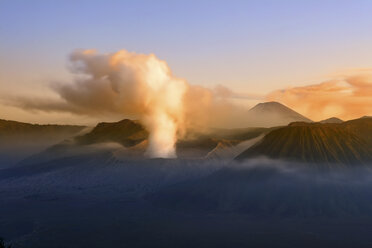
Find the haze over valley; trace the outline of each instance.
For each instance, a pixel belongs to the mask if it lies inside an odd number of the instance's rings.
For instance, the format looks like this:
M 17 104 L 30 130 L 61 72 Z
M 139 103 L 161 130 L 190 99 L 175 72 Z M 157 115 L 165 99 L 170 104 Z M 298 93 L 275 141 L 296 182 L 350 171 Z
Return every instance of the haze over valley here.
M 372 1 L 359 0 L 349 1 L 224 0 L 182 1 L 157 0 L 113 1 L 93 0 L 55 1 L 0 0 L 0 248 L 239 248 L 296 248 L 300 247 L 371 248 L 372 240 L 372 33 Z
M 3 217 L 0 226 L 1 233 L 10 239 L 15 247 L 57 247 L 56 244 L 98 247 L 117 244 L 164 247 L 188 247 L 194 242 L 203 242 L 207 246 L 222 247 L 226 244 L 253 245 L 260 247 L 269 247 L 280 242 L 290 242 L 295 245 L 307 240 L 305 247 L 327 244 L 345 247 L 351 245 L 349 237 L 357 247 L 367 247 L 369 240 L 362 229 L 350 227 L 345 223 L 363 220 L 364 226 L 368 228 L 372 215 L 370 186 L 372 182 L 371 167 L 372 118 L 366 117 L 348 121 L 332 121 L 314 122 L 278 103 L 269 102 L 260 104 L 253 108 L 255 114 L 265 115 L 265 123 L 270 120 L 281 126 L 230 129 L 212 128 L 191 131 L 176 143 L 176 158 L 166 159 L 150 159 L 147 153 L 149 133 L 138 121 L 126 119 L 118 122 L 101 122 L 94 127 L 28 124 L 10 121 L 1 121 L 0 129 L 3 146 L 16 138 L 19 143 L 12 143 L 7 154 L 0 154 L 3 160 L 0 178 Z M 212 239 L 204 240 L 204 236 L 214 235 L 227 226 L 233 231 Z M 105 238 L 83 238 L 91 232 L 100 232 Z M 334 233 L 323 233 L 318 225 L 331 229 Z M 5 159 L 17 153 L 17 162 Z M 170 236 L 182 236 L 182 240 L 164 239 Z M 29 210 L 20 214 L 19 209 L 25 204 Z M 70 229 L 70 225 L 79 226 L 79 230 Z M 333 235 L 347 234 L 348 239 Z M 33 146 L 24 145 L 32 140 Z M 61 215 L 67 209 L 69 215 Z M 251 236 L 245 236 L 247 229 Z M 287 124 L 289 117 L 292 122 Z M 63 236 L 56 235 L 63 232 Z

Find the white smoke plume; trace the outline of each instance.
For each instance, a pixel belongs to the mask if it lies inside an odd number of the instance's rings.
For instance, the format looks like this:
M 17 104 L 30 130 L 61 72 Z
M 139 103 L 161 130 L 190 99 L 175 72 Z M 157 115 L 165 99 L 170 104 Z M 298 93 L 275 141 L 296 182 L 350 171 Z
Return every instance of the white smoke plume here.
M 245 126 L 244 118 L 247 108 L 232 104 L 229 99 L 254 99 L 258 96 L 236 94 L 225 87 L 219 86 L 212 90 L 200 86 L 190 85 L 184 80 L 173 76 L 166 62 L 159 59 L 153 54 L 146 55 L 134 53 L 123 50 L 113 53 L 101 54 L 94 50 L 79 50 L 70 54 L 71 70 L 76 76 L 72 83 L 64 83 L 52 84 L 52 89 L 58 94 L 59 99 L 48 99 L 17 97 L 11 100 L 10 105 L 20 107 L 25 110 L 53 112 L 67 112 L 82 115 L 99 117 L 112 114 L 116 116 L 138 119 L 149 132 L 149 141 L 147 153 L 151 157 L 176 157 L 175 144 L 178 138 L 184 135 L 186 130 L 211 126 L 227 126 L 232 127 L 237 124 Z
M 149 132 L 149 144 L 147 152 L 150 157 L 175 157 L 175 143 L 177 139 L 177 133 L 181 131 L 184 116 L 183 105 L 183 99 L 187 86 L 184 80 L 176 78 L 172 75 L 166 63 L 156 58 L 153 54 L 147 55 L 132 53 L 125 50 L 110 54 L 101 55 L 92 50 L 75 51 L 71 56 L 74 71 L 84 75 L 73 85 L 57 85 L 57 90 L 66 101 L 85 112 L 97 111 L 102 112 L 109 111 L 122 113 L 134 116 L 139 119 Z

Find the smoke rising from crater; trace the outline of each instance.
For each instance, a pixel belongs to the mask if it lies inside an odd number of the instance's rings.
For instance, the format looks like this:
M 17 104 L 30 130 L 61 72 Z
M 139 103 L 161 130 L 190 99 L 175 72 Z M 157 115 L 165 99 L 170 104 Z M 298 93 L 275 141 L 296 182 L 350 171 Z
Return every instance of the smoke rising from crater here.
M 70 68 L 75 77 L 72 83 L 55 83 L 51 85 L 53 91 L 58 95 L 59 99 L 51 98 L 40 98 L 16 97 L 9 100 L 8 104 L 19 107 L 25 110 L 52 112 L 67 112 L 82 115 L 99 117 L 112 115 L 121 118 L 138 119 L 150 133 L 147 154 L 151 157 L 176 157 L 175 144 L 178 138 L 184 136 L 187 130 L 197 128 L 199 132 L 202 127 L 219 127 L 223 126 L 236 127 L 243 127 L 247 125 L 248 118 L 245 119 L 247 108 L 232 103 L 231 99 L 256 99 L 261 96 L 246 94 L 236 93 L 220 85 L 213 89 L 187 83 L 186 80 L 175 77 L 166 62 L 159 59 L 153 54 L 139 54 L 123 50 L 113 53 L 101 54 L 94 50 L 77 50 L 70 55 Z
M 151 157 L 175 157 L 175 144 L 178 132 L 181 132 L 184 114 L 183 107 L 183 98 L 187 87 L 186 82 L 173 76 L 165 62 L 158 59 L 153 54 L 147 55 L 132 53 L 125 50 L 110 54 L 99 54 L 94 50 L 75 51 L 71 56 L 72 70 L 81 76 L 73 85 L 59 84 L 54 87 L 64 100 L 82 112 L 91 113 L 106 112 L 121 113 L 138 118 L 150 133 L 147 153 Z

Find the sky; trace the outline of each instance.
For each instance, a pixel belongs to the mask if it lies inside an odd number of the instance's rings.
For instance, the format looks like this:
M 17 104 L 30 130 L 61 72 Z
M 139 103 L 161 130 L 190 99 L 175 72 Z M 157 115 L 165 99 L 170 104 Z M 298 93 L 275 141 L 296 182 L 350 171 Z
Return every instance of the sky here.
M 293 94 L 310 94 L 307 86 L 342 78 L 348 82 L 343 91 L 358 91 L 357 96 L 350 97 L 351 105 L 360 110 L 360 103 L 365 107 L 372 95 L 358 94 L 365 89 L 370 92 L 370 78 L 356 84 L 349 84 L 349 74 L 370 74 L 372 66 L 372 0 L 328 0 L 296 1 L 292 0 L 226 1 L 191 0 L 185 1 L 130 1 L 91 0 L 41 1 L 0 0 L 0 97 L 4 99 L 10 96 L 27 96 L 39 97 L 56 94 L 49 86 L 51 82 L 70 82 L 73 76 L 68 68 L 68 57 L 75 49 L 95 49 L 102 53 L 114 52 L 125 49 L 131 52 L 148 54 L 153 52 L 160 59 L 167 62 L 175 76 L 186 79 L 190 84 L 212 88 L 221 85 L 239 93 L 260 95 L 263 99 L 249 99 L 247 106 L 263 100 L 279 100 L 313 119 L 319 119 L 332 114 L 344 118 L 356 117 L 351 113 L 354 109 L 348 109 L 340 103 L 336 106 L 322 105 L 322 111 L 315 111 L 310 103 L 303 104 L 300 100 L 294 101 Z M 83 120 L 72 113 L 25 111 L 0 101 L 0 118 L 43 123 L 55 122 L 60 123 L 76 122 L 83 123 L 93 121 L 88 118 Z M 369 105 L 358 114 L 368 114 L 371 109 Z M 319 87 L 316 94 L 321 94 L 325 103 L 323 88 Z M 307 101 L 316 101 L 317 97 L 306 96 Z M 331 99 L 337 99 L 337 93 Z

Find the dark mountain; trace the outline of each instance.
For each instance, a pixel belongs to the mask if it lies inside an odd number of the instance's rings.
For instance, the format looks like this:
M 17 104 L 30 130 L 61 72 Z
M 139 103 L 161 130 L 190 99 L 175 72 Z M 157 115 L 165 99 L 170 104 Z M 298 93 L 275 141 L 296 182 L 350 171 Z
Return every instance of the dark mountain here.
M 249 110 L 248 114 L 249 120 L 251 126 L 264 127 L 272 127 L 276 126 L 287 125 L 292 122 L 300 121 L 305 122 L 312 122 L 311 120 L 278 102 L 266 102 L 264 103 L 260 103 L 255 106 Z
M 341 123 L 344 121 L 336 117 L 331 117 L 333 118 L 331 118 L 326 119 L 318 122 L 322 123 Z
M 100 123 L 90 132 L 82 136 L 75 137 L 79 144 L 91 144 L 105 142 L 116 142 L 121 144 L 126 147 L 133 146 L 143 141 L 148 138 L 148 133 L 138 121 L 128 120 L 130 119 L 124 119 L 124 120 L 117 122 L 108 123 L 104 122 Z
M 179 140 L 176 145 L 177 153 L 178 157 L 184 158 L 197 157 L 203 157 L 218 146 L 231 147 L 236 145 L 245 140 L 252 139 L 257 137 L 272 130 L 274 128 L 241 128 L 239 129 L 211 129 L 211 130 L 199 133 L 195 131 L 183 139 Z M 108 142 L 116 142 L 128 148 L 130 147 L 134 147 L 138 148 L 137 145 L 142 144 L 139 149 L 135 149 L 138 153 L 140 149 L 143 154 L 146 148 L 143 146 L 147 144 L 148 133 L 139 122 L 127 119 L 122 120 L 122 121 L 110 123 L 100 123 L 90 132 L 84 135 L 76 137 L 75 139 L 79 145 L 87 145 Z
M 84 128 L 84 126 L 70 125 L 60 125 L 48 124 L 46 125 L 32 124 L 20 122 L 0 119 L 0 137 L 4 138 L 5 137 L 10 137 L 14 138 L 19 137 L 31 137 L 35 138 L 48 136 L 53 135 L 51 136 L 61 135 L 61 136 L 78 133 L 80 131 Z
M 239 155 L 236 159 L 241 160 L 254 157 L 263 156 L 276 159 L 285 159 L 306 162 L 312 162 L 319 166 L 323 163 L 327 164 L 338 163 L 346 165 L 357 164 L 365 164 L 372 161 L 372 118 L 362 118 L 354 120 L 348 121 L 341 123 L 312 123 L 296 122 L 289 125 L 272 131 L 265 136 L 262 141 L 256 144 Z
M 238 128 L 232 129 L 214 128 L 205 134 L 200 134 L 207 137 L 212 138 L 220 139 L 237 140 L 243 141 L 255 138 L 261 135 L 262 134 L 270 132 L 270 131 L 279 128 L 277 127 L 268 128 L 260 127 L 251 127 L 247 128 Z
M 207 156 L 209 152 L 210 152 L 214 149 L 219 146 L 230 147 L 235 146 L 241 142 L 241 140 L 232 140 L 228 139 L 201 137 L 199 137 L 194 139 L 188 140 L 179 140 L 176 145 L 177 155 L 180 158 L 193 158 L 191 157 L 199 158 L 203 158 Z
M 21 160 L 26 157 L 31 155 L 31 154 L 39 152 L 50 146 L 72 137 L 74 136 L 85 128 L 84 126 L 64 125 L 42 125 L 25 123 L 6 120 L 0 120 L 0 167 L 4 167 Z

